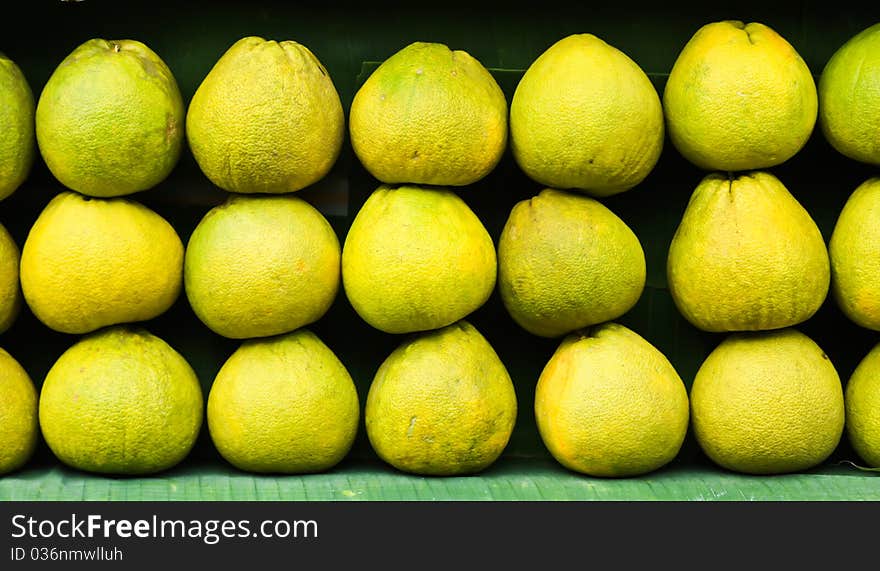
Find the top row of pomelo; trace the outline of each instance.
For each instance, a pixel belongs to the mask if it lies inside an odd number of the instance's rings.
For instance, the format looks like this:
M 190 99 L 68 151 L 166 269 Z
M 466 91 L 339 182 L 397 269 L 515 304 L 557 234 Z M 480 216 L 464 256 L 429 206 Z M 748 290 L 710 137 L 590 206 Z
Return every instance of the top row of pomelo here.
M 364 167 L 381 182 L 447 186 L 471 185 L 491 172 L 504 153 L 509 135 L 514 160 L 527 175 L 543 185 L 606 196 L 629 190 L 644 180 L 659 159 L 666 130 L 679 153 L 703 170 L 740 171 L 773 167 L 793 157 L 808 140 L 818 119 L 826 139 L 842 154 L 857 161 L 880 164 L 880 23 L 866 29 L 842 45 L 825 65 L 817 88 L 807 64 L 784 38 L 764 24 L 721 21 L 702 26 L 681 50 L 666 83 L 662 99 L 644 71 L 628 55 L 590 34 L 569 35 L 552 45 L 531 64 L 517 86 L 508 111 L 506 98 L 488 70 L 469 54 L 435 43 L 414 42 L 393 55 L 373 72 L 355 95 L 350 109 L 349 132 L 353 149 Z M 54 70 L 36 103 L 18 66 L 0 56 L 0 121 L 4 134 L 0 147 L 0 200 L 13 192 L 25 180 L 38 148 L 52 174 L 64 185 L 83 194 L 101 197 L 120 196 L 152 188 L 168 176 L 180 157 L 184 135 L 202 172 L 219 188 L 239 193 L 284 193 L 298 191 L 325 177 L 339 156 L 346 122 L 340 99 L 328 72 L 309 49 L 293 41 L 276 42 L 248 36 L 231 45 L 206 76 L 186 109 L 172 72 L 156 53 L 139 41 L 93 39 L 79 46 Z

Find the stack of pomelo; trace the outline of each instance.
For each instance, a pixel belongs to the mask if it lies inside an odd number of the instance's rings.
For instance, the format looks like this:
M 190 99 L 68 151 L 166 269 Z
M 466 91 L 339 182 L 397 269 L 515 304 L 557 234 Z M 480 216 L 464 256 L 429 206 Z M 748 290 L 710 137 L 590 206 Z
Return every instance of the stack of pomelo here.
M 344 131 L 342 104 L 328 71 L 307 47 L 292 40 L 275 41 L 249 35 L 231 45 L 207 73 L 190 102 L 186 119 L 188 144 L 201 170 L 210 181 L 230 195 L 205 214 L 192 233 L 186 247 L 184 277 L 186 296 L 197 317 L 215 334 L 244 341 L 219 369 L 206 402 L 209 433 L 220 455 L 242 471 L 300 473 L 328 470 L 344 458 L 353 444 L 359 420 L 359 401 L 354 383 L 343 363 L 307 326 L 321 319 L 334 302 L 340 283 L 340 243 L 332 226 L 319 210 L 294 193 L 321 181 L 332 169 L 340 153 Z
M 22 250 L 21 275 L 23 294 L 31 310 L 46 326 L 63 333 L 86 334 L 106 326 L 149 320 L 165 312 L 174 303 L 181 289 L 183 246 L 174 228 L 160 215 L 131 196 L 155 187 L 168 176 L 180 157 L 183 139 L 183 103 L 175 78 L 161 58 L 144 44 L 135 40 L 108 41 L 94 38 L 78 46 L 57 66 L 42 90 L 36 108 L 36 135 L 40 152 L 51 173 L 66 187 L 48 202 L 30 230 Z
M 21 248 L 0 224 L 0 334 L 11 328 L 23 303 L 45 327 L 74 337 L 37 390 L 21 364 L 0 348 L 0 474 L 20 468 L 32 454 L 40 432 L 63 464 L 102 474 L 150 474 L 175 466 L 191 451 L 206 419 L 210 436 L 223 459 L 245 471 L 298 474 L 328 470 L 347 457 L 361 420 L 358 390 L 344 363 L 309 327 L 325 317 L 342 289 L 353 311 L 367 325 L 400 341 L 376 368 L 363 411 L 367 437 L 378 457 L 399 470 L 431 476 L 484 471 L 502 455 L 512 435 L 519 405 L 510 374 L 488 339 L 471 323 L 497 287 L 502 304 L 521 332 L 558 341 L 535 385 L 534 411 L 538 432 L 551 456 L 568 469 L 596 476 L 634 476 L 660 469 L 676 458 L 690 425 L 703 452 L 719 466 L 744 473 L 771 474 L 810 469 L 829 457 L 846 429 L 857 453 L 870 466 L 880 466 L 880 343 L 862 359 L 844 390 L 828 354 L 796 328 L 814 316 L 830 292 L 842 312 L 858 326 L 880 331 L 880 235 L 880 177 L 869 178 L 850 195 L 827 246 L 815 221 L 772 170 L 798 155 L 819 124 L 827 143 L 850 160 L 880 166 L 880 23 L 852 37 L 829 59 L 818 84 L 793 45 L 766 24 L 722 21 L 703 25 L 682 48 L 660 96 L 646 73 L 629 56 L 590 33 L 565 36 L 534 58 L 509 102 L 491 73 L 469 53 L 426 41 L 408 44 L 376 67 L 354 94 L 347 131 L 343 107 L 329 72 L 308 47 L 247 36 L 230 46 L 207 72 L 186 109 L 172 71 L 141 41 L 92 39 L 75 48 L 55 69 L 36 101 L 20 69 L 0 55 L 0 201 L 21 187 L 38 151 L 62 189 L 45 204 Z M 671 297 L 684 319 L 700 331 L 725 335 L 696 372 L 690 395 L 673 365 L 650 341 L 620 323 L 643 296 L 648 268 L 640 239 L 609 206 L 611 195 L 638 196 L 659 159 L 665 136 L 700 175 L 669 247 L 665 270 Z M 206 404 L 201 383 L 183 355 L 143 326 L 177 303 L 183 291 L 196 318 L 214 334 L 241 342 L 215 375 Z M 140 198 L 169 178 L 185 144 L 223 200 L 205 212 L 185 246 L 174 227 Z M 346 133 L 365 172 L 374 180 L 341 244 L 333 225 L 300 191 L 325 182 L 338 160 Z M 497 166 L 509 139 L 512 159 L 536 188 L 530 199 L 513 203 L 496 245 L 469 202 L 467 194 Z
M 32 90 L 22 71 L 15 62 L 0 53 L 0 131 L 3 135 L 0 139 L 0 202 L 7 198 L 21 186 L 29 174 L 36 152 L 34 129 L 34 100 Z M 33 453 L 38 434 L 36 390 L 27 373 L 13 357 L 0 347 L 0 475 L 23 466 Z M 0 221 L 0 334 L 9 330 L 20 313 L 22 302 L 19 278 L 20 247 Z
M 451 50 L 441 43 L 414 42 L 393 54 L 374 70 L 355 93 L 350 112 L 350 132 L 353 149 L 364 168 L 380 183 L 360 208 L 348 232 L 342 252 L 342 275 L 346 296 L 357 314 L 369 325 L 386 333 L 408 335 L 378 368 L 366 399 L 365 420 L 368 439 L 379 457 L 399 470 L 422 474 L 457 474 L 479 472 L 493 463 L 505 449 L 515 424 L 517 405 L 512 379 L 491 345 L 466 318 L 487 301 L 496 283 L 497 264 L 494 243 L 481 221 L 457 192 L 487 176 L 499 162 L 507 143 L 507 101 L 489 70 L 467 52 Z
M 843 426 L 843 398 L 839 378 L 829 359 L 811 339 L 792 328 L 812 317 L 826 299 L 830 281 L 829 257 L 823 238 L 813 219 L 777 177 L 767 170 L 792 158 L 806 144 L 816 123 L 818 100 L 812 73 L 794 48 L 774 30 L 763 24 L 723 21 L 706 24 L 697 31 L 680 52 L 667 81 L 663 100 L 670 139 L 681 155 L 706 173 L 692 194 L 668 251 L 667 278 L 672 297 L 684 318 L 703 331 L 730 333 L 709 355 L 696 374 L 691 391 L 691 417 L 697 442 L 714 462 L 729 469 L 755 473 L 778 473 L 810 468 L 827 458 L 837 445 Z
M 39 403 L 39 424 L 46 442 L 58 458 L 72 467 L 102 473 L 151 473 L 176 465 L 193 447 L 203 419 L 202 389 L 191 367 L 176 350 L 138 325 L 163 313 L 178 299 L 182 282 L 183 245 L 175 230 L 161 215 L 129 196 L 155 187 L 169 175 L 180 157 L 183 139 L 183 103 L 175 78 L 160 56 L 137 40 L 108 41 L 94 38 L 78 46 L 56 67 L 40 94 L 35 117 L 36 139 L 43 159 L 56 179 L 66 187 L 48 202 L 29 231 L 21 253 L 21 288 L 31 312 L 49 328 L 64 333 L 82 335 L 54 363 L 42 384 Z
M 880 22 L 859 32 L 843 43 L 826 63 L 819 80 L 819 124 L 826 139 L 840 154 L 856 163 L 880 166 Z M 837 305 L 848 318 L 860 326 L 875 331 L 880 330 L 880 235 L 876 221 L 880 206 L 880 177 L 874 175 L 863 182 L 851 193 L 839 215 L 829 242 L 831 269 L 831 293 Z M 880 416 L 877 404 L 880 400 L 880 376 L 878 372 L 880 345 L 876 345 L 864 356 L 847 383 L 845 396 L 846 410 L 846 431 L 856 453 L 871 467 L 880 467 Z
M 646 281 L 646 261 L 641 242 L 625 222 L 604 204 L 602 198 L 631 190 L 644 181 L 659 159 L 665 137 L 660 96 L 643 70 L 623 52 L 591 34 L 575 34 L 557 41 L 531 63 L 517 86 L 510 109 L 511 145 L 514 159 L 525 174 L 545 188 L 535 196 L 514 205 L 499 239 L 499 288 L 503 304 L 515 322 L 532 335 L 563 339 L 537 381 L 534 408 L 539 435 L 554 458 L 572 470 L 598 476 L 631 476 L 656 470 L 673 459 L 684 441 L 688 423 L 687 391 L 680 378 L 664 355 L 640 335 L 613 321 L 625 315 L 640 300 Z

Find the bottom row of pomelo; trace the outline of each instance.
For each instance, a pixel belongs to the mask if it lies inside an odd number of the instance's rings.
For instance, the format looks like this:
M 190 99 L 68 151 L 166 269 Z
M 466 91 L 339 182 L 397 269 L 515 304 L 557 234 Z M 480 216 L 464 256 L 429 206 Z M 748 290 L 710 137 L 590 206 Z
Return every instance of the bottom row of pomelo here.
M 709 354 L 695 376 L 690 394 L 669 360 L 644 338 L 621 324 L 607 323 L 567 335 L 553 354 L 537 381 L 534 406 L 537 428 L 549 452 L 566 468 L 594 476 L 633 476 L 654 471 L 677 457 L 690 425 L 701 448 L 718 465 L 731 470 L 759 474 L 802 471 L 823 462 L 835 450 L 846 428 L 854 449 L 868 465 L 880 466 L 880 344 L 858 366 L 844 391 L 834 366 L 815 342 L 794 328 L 729 335 Z M 113 326 L 84 337 L 64 352 L 47 373 L 39 395 L 25 370 L 7 353 L 0 349 L 0 376 L 4 397 L 0 405 L 0 474 L 23 467 L 33 454 L 40 432 L 54 455 L 65 464 L 86 471 L 110 474 L 151 474 L 173 467 L 189 454 L 201 429 L 205 407 L 199 380 L 188 362 L 163 340 L 139 327 Z M 370 444 L 381 459 L 400 470 L 425 476 L 477 473 L 495 462 L 508 444 L 517 416 L 517 396 L 506 368 L 486 338 L 466 320 L 443 328 L 411 336 L 387 357 L 376 372 L 365 403 L 364 420 Z M 302 328 L 286 335 L 245 341 L 221 367 L 208 394 L 206 415 L 210 436 L 219 453 L 231 464 L 244 471 L 293 474 L 327 471 L 348 455 L 359 429 L 360 405 L 355 384 L 342 362 L 313 332 Z

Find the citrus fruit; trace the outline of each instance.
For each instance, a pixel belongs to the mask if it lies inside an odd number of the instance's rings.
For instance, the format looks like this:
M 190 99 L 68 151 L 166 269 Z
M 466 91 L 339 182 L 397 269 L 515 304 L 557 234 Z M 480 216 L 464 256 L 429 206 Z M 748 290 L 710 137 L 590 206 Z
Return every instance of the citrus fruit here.
M 786 328 L 772 331 L 735 333 L 727 337 L 708 355 L 695 376 L 690 394 L 692 427 L 699 446 L 713 462 L 730 470 L 755 474 L 774 474 L 806 470 L 824 461 L 837 447 L 844 428 L 844 397 L 839 377 L 829 358 L 813 340 L 795 329 Z
M 43 435 L 52 452 L 65 464 L 81 470 L 99 473 L 133 475 L 154 473 L 175 466 L 189 453 L 198 435 L 203 417 L 203 400 L 199 381 L 187 361 L 163 340 L 144 330 L 115 326 L 84 336 L 61 355 L 47 373 L 40 395 L 39 420 Z
M 629 56 L 592 34 L 574 34 L 557 41 L 532 62 L 517 85 L 510 107 L 510 126 L 511 148 L 514 159 L 526 175 L 543 185 L 561 189 L 576 189 L 598 196 L 607 196 L 629 190 L 646 178 L 660 158 L 664 137 L 664 118 L 659 96 L 647 75 Z
M 318 320 L 329 308 L 336 296 L 340 280 L 340 245 L 334 230 L 320 212 L 307 202 L 293 195 L 232 195 L 222 204 L 210 210 L 197 225 L 187 244 L 184 263 L 184 286 L 189 302 L 199 319 L 217 334 L 232 338 L 264 337 L 288 332 Z
M 859 362 L 848 381 L 844 394 L 845 412 L 845 429 L 849 442 L 860 458 L 873 468 L 880 468 L 880 344 L 876 344 Z
M 82 334 L 109 325 L 152 319 L 165 312 L 176 300 L 182 287 L 183 245 L 174 228 L 160 215 L 138 202 L 123 198 L 95 199 L 65 190 L 54 197 L 42 211 L 28 233 L 21 254 L 21 285 L 25 300 L 36 317 L 47 326 L 59 332 Z
M 562 341 L 542 371 L 535 391 L 535 419 L 542 440 L 555 459 L 567 468 L 593 476 L 616 477 L 640 475 L 656 470 L 670 462 L 678 453 L 687 432 L 689 415 L 687 390 L 673 366 L 661 352 L 634 331 L 615 323 L 606 323 L 572 333 Z
M 791 44 L 773 29 L 761 23 L 726 20 L 705 24 L 690 38 L 675 60 L 663 92 L 663 106 L 670 140 L 682 156 L 702 169 L 728 171 L 756 170 L 778 165 L 793 157 L 809 139 L 816 122 L 818 102 L 816 86 L 810 69 Z
M 636 235 L 616 214 L 595 199 L 583 195 L 551 189 L 545 189 L 531 199 L 518 202 L 511 211 L 500 236 L 498 247 L 498 281 L 501 298 L 506 309 L 517 323 L 532 334 L 547 337 L 556 337 L 586 326 L 614 319 L 625 313 L 636 304 L 645 286 L 646 266 L 644 252 Z
M 809 319 L 824 302 L 829 288 L 830 272 L 828 253 L 820 231 L 811 217 L 778 178 L 768 172 L 756 171 L 729 176 L 717 173 L 706 175 L 693 192 L 669 248 L 667 262 L 667 278 L 671 295 L 681 314 L 698 329 L 714 332 L 775 329 L 794 325 Z
M 469 185 L 485 177 L 499 162 L 507 143 L 507 102 L 500 88 L 486 68 L 466 51 L 451 50 L 445 44 L 415 41 L 389 57 L 374 71 L 357 91 L 351 104 L 349 128 L 352 146 L 358 158 L 368 172 L 381 182 L 455 186 Z
M 149 189 L 163 181 L 171 172 L 179 160 L 184 138 L 184 104 L 174 76 L 162 59 L 146 45 L 136 40 L 109 41 L 95 38 L 85 42 L 72 51 L 53 72 L 41 92 L 36 108 L 36 136 L 40 152 L 51 173 L 66 187 L 84 194 L 99 197 L 121 196 Z
M 297 191 L 322 179 L 332 168 L 340 152 L 344 134 L 344 114 L 339 96 L 327 70 L 308 48 L 292 40 L 274 41 L 255 36 L 248 36 L 238 40 L 221 56 L 200 84 L 192 98 L 186 116 L 186 129 L 189 146 L 202 171 L 213 184 L 227 191 L 243 193 L 284 193 Z
M 33 93 L 27 80 L 18 65 L 0 52 L 0 132 L 3 136 L 0 140 L 0 201 L 10 195 L 23 183 L 30 171 L 36 154 L 36 148 L 34 127 L 35 103 Z
M 851 159 L 880 166 L 880 22 L 861 31 L 841 45 L 827 62 L 821 73 L 818 84 L 819 124 L 824 136 L 837 151 Z
M 37 391 L 26 371 L 8 352 L 0 347 L 0 475 L 19 469 L 31 458 L 36 447 L 39 435 L 38 416 L 38 400 Z
M 360 317 L 374 328 L 390 333 L 406 333 L 440 328 L 460 320 L 482 306 L 493 292 L 496 279 L 496 255 L 493 241 L 479 219 L 460 197 L 448 189 L 419 187 L 410 185 L 395 187 L 382 185 L 370 195 L 353 220 L 344 242 L 341 259 L 343 287 L 349 301 Z
M 19 281 L 20 250 L 4 225 L 0 224 L 0 333 L 4 332 L 10 328 L 19 314 L 22 302 L 22 296 Z
M 505 367 L 485 337 L 467 321 L 461 321 L 443 328 L 413 335 L 397 347 L 380 366 L 369 389 L 365 410 L 366 431 L 371 445 L 380 458 L 401 471 L 425 475 L 450 475 L 474 473 L 484 470 L 501 455 L 511 436 L 517 413 L 517 402 L 513 385 Z
M 875 222 L 880 214 L 880 178 L 874 177 L 860 184 L 847 200 L 837 220 L 828 245 L 831 267 L 831 291 L 837 305 L 848 318 L 860 326 L 874 330 L 880 330 L 880 230 Z
M 344 366 L 329 348 L 310 330 L 300 329 L 286 335 L 246 341 L 225 362 L 216 376 L 208 397 L 207 418 L 211 437 L 221 456 L 240 469 L 253 472 L 304 473 L 325 471 L 342 461 L 354 442 L 359 422 L 359 404 L 357 392 L 352 379 Z

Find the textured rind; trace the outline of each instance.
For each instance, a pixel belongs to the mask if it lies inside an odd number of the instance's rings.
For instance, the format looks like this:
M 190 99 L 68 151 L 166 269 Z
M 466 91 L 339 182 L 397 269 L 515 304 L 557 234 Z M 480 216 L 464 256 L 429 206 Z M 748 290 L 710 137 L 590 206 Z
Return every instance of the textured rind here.
M 502 231 L 498 245 L 498 281 L 501 298 L 507 311 L 518 324 L 532 334 L 548 337 L 557 337 L 583 327 L 615 319 L 630 310 L 637 302 L 643 292 L 646 276 L 646 262 L 644 252 L 638 238 L 628 226 L 609 209 L 595 199 L 578 194 L 545 188 L 535 197 L 515 204 Z
M 20 313 L 23 302 L 19 278 L 20 272 L 20 250 L 4 225 L 0 224 L 0 333 L 7 331 L 15 321 Z
M 207 419 L 212 441 L 225 459 L 241 470 L 265 473 L 310 473 L 328 470 L 344 458 L 353 444 L 359 425 L 359 403 L 356 388 L 346 368 L 326 345 L 310 330 L 301 329 L 286 335 L 244 342 L 222 366 L 213 383 L 207 402 Z
M 880 468 L 880 344 L 877 344 L 866 354 L 856 367 L 847 383 L 844 400 L 846 415 L 845 429 L 849 441 L 858 455 L 869 467 Z
M 36 317 L 47 326 L 59 332 L 83 334 L 105 326 L 151 319 L 165 312 L 176 300 L 182 288 L 184 247 L 174 228 L 158 214 L 140 203 L 123 198 L 92 199 L 65 190 L 49 202 L 30 229 L 22 250 L 20 279 L 25 300 Z
M 231 195 L 225 203 L 212 209 L 204 216 L 191 235 L 186 248 L 184 264 L 184 286 L 188 301 L 199 319 L 218 335 L 241 339 L 282 334 L 317 321 L 325 314 L 335 299 L 341 279 L 339 240 L 330 224 L 318 210 L 302 199 L 291 195 Z
M 189 146 L 202 171 L 212 183 L 227 191 L 243 193 L 285 193 L 297 191 L 322 179 L 335 164 L 342 147 L 345 119 L 340 98 L 327 71 L 308 48 L 292 40 L 277 42 L 249 35 L 237 41 L 220 57 L 193 95 L 186 116 L 186 130 Z
M 858 186 L 847 200 L 839 215 L 829 242 L 829 253 L 831 264 L 831 292 L 837 306 L 850 320 L 863 327 L 873 330 L 880 330 L 880 228 L 877 223 L 880 212 L 880 178 L 875 177 L 867 180 Z
M 483 305 L 492 293 L 496 282 L 497 262 L 494 243 L 480 220 L 460 197 L 448 189 L 410 186 L 391 187 L 382 185 L 370 195 L 355 217 L 345 239 L 342 254 L 342 281 L 348 300 L 361 318 L 375 328 L 390 333 L 407 333 L 441 328 L 465 317 Z
M 688 429 L 689 411 L 688 396 L 685 386 L 672 365 L 663 354 L 638 334 L 617 323 L 608 323 L 566 336 L 544 368 L 537 383 L 534 403 L 536 423 L 543 442 L 556 460 L 569 469 L 595 476 L 610 477 L 636 476 L 656 470 L 673 460 L 680 450 Z
M 659 95 L 644 71 L 624 53 L 591 34 L 575 34 L 559 40 L 539 56 L 528 68 L 516 88 L 510 107 L 511 151 L 518 165 L 530 177 L 545 186 L 583 191 L 595 196 L 610 196 L 630 189 L 645 179 L 659 160 L 664 140 L 664 117 Z
M 839 48 L 826 63 L 819 80 L 818 90 L 819 104 L 819 124 L 824 136 L 837 151 L 851 159 L 880 166 L 880 22 L 852 37 Z
M 727 337 L 708 355 L 695 376 L 690 394 L 692 428 L 700 447 L 715 463 L 730 470 L 755 474 L 774 474 L 806 470 L 824 461 L 836 448 L 843 433 L 845 417 L 843 392 L 839 376 L 829 358 L 812 339 L 792 327 L 773 331 L 754 333 L 736 333 Z
M 36 155 L 35 118 L 35 102 L 33 93 L 27 80 L 18 65 L 0 53 L 0 134 L 0 200 L 7 198 L 25 181 L 32 167 Z
M 33 454 L 39 438 L 37 391 L 26 371 L 8 352 L 0 347 L 0 475 L 14 471 L 26 464 Z
M 705 176 L 694 191 L 669 247 L 667 262 L 667 279 L 672 297 L 681 314 L 696 327 L 711 332 L 767 330 L 799 324 L 814 315 L 826 298 L 830 282 L 830 262 L 824 239 L 812 218 L 777 178 L 768 172 L 756 171 L 736 175 L 732 178 L 716 173 Z
M 381 459 L 400 470 L 425 475 L 448 475 L 476 473 L 488 467 L 501 455 L 511 436 L 517 415 L 517 400 L 513 384 L 505 367 L 485 337 L 466 320 L 437 330 L 415 335 L 399 345 L 380 366 L 369 389 L 365 410 L 365 426 L 370 443 Z
M 677 57 L 664 88 L 663 105 L 670 140 L 682 156 L 702 169 L 713 171 L 741 171 L 768 168 L 782 163 L 794 156 L 807 142 L 815 125 L 818 109 L 818 96 L 812 73 L 805 62 L 786 39 L 764 24 L 720 21 L 704 25 L 689 40 Z
M 451 51 L 444 43 L 414 42 L 389 57 L 368 78 L 356 93 L 352 102 L 349 128 L 353 149 L 364 167 L 379 181 L 390 184 L 401 183 L 458 186 L 471 184 L 485 177 L 499 162 L 506 148 L 508 132 L 508 108 L 504 94 L 490 73 L 474 58 L 464 51 Z
M 93 39 L 80 45 L 64 59 L 52 73 L 40 95 L 36 110 L 36 136 L 40 152 L 51 173 L 66 187 L 81 193 L 98 197 L 116 197 L 143 191 L 156 186 L 166 178 L 177 164 L 183 147 L 185 111 L 181 94 L 172 72 L 157 54 L 144 44 L 135 40 L 112 41 Z
M 82 338 L 61 355 L 47 373 L 40 395 L 39 418 L 43 436 L 53 453 L 65 464 L 86 471 L 109 474 L 150 474 L 173 467 L 186 456 L 194 445 L 202 424 L 204 403 L 198 378 L 186 360 L 163 340 L 142 329 L 118 326 L 105 329 Z

